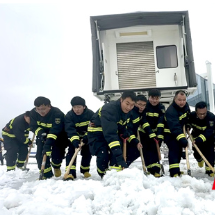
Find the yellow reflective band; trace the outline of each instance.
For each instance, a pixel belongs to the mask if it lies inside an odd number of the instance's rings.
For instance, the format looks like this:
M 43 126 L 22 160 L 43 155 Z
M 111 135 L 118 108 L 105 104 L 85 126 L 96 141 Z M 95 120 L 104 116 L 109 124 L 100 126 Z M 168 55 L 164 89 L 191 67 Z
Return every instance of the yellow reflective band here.
M 14 170 L 16 166 L 15 165 L 13 166 L 7 166 L 7 170 Z
M 138 128 L 138 132 L 139 131 L 143 133 L 145 133 L 145 132 L 142 128 Z
M 158 113 L 154 113 L 148 112 L 147 111 L 146 116 L 155 117 L 159 117 L 159 114 Z
M 184 114 L 179 117 L 179 120 L 181 120 L 186 117 L 187 117 L 187 113 Z
M 101 117 L 101 113 L 102 107 L 100 108 L 98 113 L 99 117 Z
M 157 134 L 153 133 L 148 136 L 151 138 L 156 137 L 156 135 Z
M 13 119 L 12 119 L 9 125 L 9 128 L 12 129 L 12 125 L 15 118 Z
M 119 141 L 114 141 L 108 144 L 110 148 L 117 147 L 115 146 L 120 146 L 120 145 Z
M 29 136 L 29 132 L 28 134 L 24 134 L 24 136 L 28 137 Z
M 90 167 L 88 166 L 89 167 L 85 167 L 81 165 L 81 167 L 80 168 L 84 170 L 89 170 Z
M 175 163 L 177 164 L 173 164 L 169 165 L 169 169 L 175 168 L 179 168 L 179 163 Z
M 51 128 L 52 126 L 52 124 L 46 123 L 42 123 L 39 121 L 37 121 L 37 125 L 48 128 Z
M 205 170 L 210 171 L 211 170 L 210 167 L 206 166 L 205 165 Z
M 168 133 L 172 133 L 170 131 L 170 129 L 164 129 L 164 132 Z
M 206 140 L 206 139 L 204 135 L 200 134 L 199 136 L 203 141 L 204 143 Z
M 126 120 L 128 124 L 130 122 L 130 118 L 129 118 Z
M 164 139 L 164 136 L 163 135 L 159 135 L 156 137 L 163 139 Z
M 70 169 L 72 170 L 76 170 L 76 166 L 72 165 Z M 68 169 L 68 166 L 66 166 L 65 171 Z
M 88 125 L 90 121 L 85 121 L 87 122 L 76 123 L 75 126 L 78 127 L 88 126 Z
M 151 163 L 151 168 L 154 167 L 159 167 L 160 169 L 161 165 L 157 163 L 153 163 L 152 165 Z
M 179 142 L 179 139 L 184 138 L 185 138 L 185 135 L 183 134 L 181 134 L 176 137 L 176 138 Z
M 154 132 L 158 131 L 157 130 L 157 128 L 151 130 Z
M 148 126 L 150 126 L 148 122 L 146 124 L 145 122 L 142 126 L 143 129 Z
M 71 143 L 73 140 L 80 140 L 79 136 L 74 136 L 70 138 Z
M 197 125 L 192 123 L 192 126 L 200 130 L 204 131 L 207 127 L 207 126 L 202 127 L 198 126 Z
M 53 134 L 49 134 L 48 133 L 47 138 L 52 138 L 56 140 L 57 138 L 57 136 Z
M 140 117 L 137 118 L 133 120 L 132 121 L 133 124 L 139 122 L 140 121 Z
M 113 169 L 118 171 L 116 172 L 121 171 L 122 171 L 122 167 L 120 166 L 110 166 L 109 169 L 112 170 Z
M 151 168 L 151 165 L 145 166 L 147 167 L 147 169 Z
M 44 169 L 44 173 L 46 173 L 52 171 L 52 167 L 47 167 L 49 168 Z
M 90 132 L 95 132 L 100 131 L 101 132 L 102 131 L 102 127 L 88 127 L 87 131 Z
M 59 166 L 57 167 L 61 166 L 61 163 L 57 164 L 56 164 L 52 162 L 50 163 L 54 166 Z
M 29 138 L 26 138 L 25 142 L 23 143 L 26 144 L 29 142 Z
M 43 129 L 40 127 L 38 127 L 35 131 L 35 135 L 37 136 L 39 131 Z
M 15 138 L 15 135 L 14 134 L 10 134 L 6 132 L 2 131 L 2 135 L 9 136 L 7 137 Z
M 24 161 L 18 160 L 16 161 L 19 163 L 25 163 L 25 159 Z
M 127 120 L 123 122 L 121 119 L 119 122 L 116 123 L 123 125 L 126 125 L 128 118 Z
M 131 141 L 131 140 L 135 138 L 135 135 L 131 135 L 128 140 L 129 144 Z
M 102 171 L 98 168 L 97 167 L 97 171 L 102 174 L 105 174 L 106 172 L 107 171 Z
M 158 125 L 157 123 L 157 127 L 161 127 L 164 128 L 164 124 L 163 123 L 159 123 Z

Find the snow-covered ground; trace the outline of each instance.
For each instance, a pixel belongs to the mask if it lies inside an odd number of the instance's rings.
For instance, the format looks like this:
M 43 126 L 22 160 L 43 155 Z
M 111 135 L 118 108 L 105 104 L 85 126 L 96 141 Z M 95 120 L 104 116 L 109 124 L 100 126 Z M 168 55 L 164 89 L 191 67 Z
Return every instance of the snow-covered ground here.
M 140 159 L 134 162 L 129 168 L 119 172 L 114 171 L 109 171 L 102 181 L 96 171 L 96 164 L 94 156 L 91 163 L 91 171 L 92 177 L 89 179 L 84 179 L 79 170 L 80 162 L 80 157 L 78 154 L 77 177 L 76 181 L 63 181 L 62 177 L 41 181 L 37 180 L 39 175 L 37 165 L 32 163 L 36 161 L 32 157 L 28 166 L 30 169 L 29 173 L 18 170 L 10 172 L 6 172 L 6 166 L 0 166 L 0 215 L 14 215 L 18 214 L 25 215 L 64 215 L 68 214 L 77 215 L 75 214 L 90 215 L 94 214 L 101 215 L 115 214 L 120 215 L 139 215 L 143 214 L 152 215 L 158 214 L 167 215 L 194 215 L 215 214 L 215 191 L 212 191 L 212 186 L 214 179 L 207 176 L 204 172 L 204 168 L 199 169 L 196 162 L 190 154 L 190 161 L 193 178 L 187 175 L 185 160 L 182 160 L 180 168 L 186 174 L 178 178 L 169 178 L 168 164 L 164 164 L 166 176 L 159 178 L 155 178 L 150 175 L 146 177 L 143 173 Z M 63 161 L 62 172 L 65 172 L 65 164 Z

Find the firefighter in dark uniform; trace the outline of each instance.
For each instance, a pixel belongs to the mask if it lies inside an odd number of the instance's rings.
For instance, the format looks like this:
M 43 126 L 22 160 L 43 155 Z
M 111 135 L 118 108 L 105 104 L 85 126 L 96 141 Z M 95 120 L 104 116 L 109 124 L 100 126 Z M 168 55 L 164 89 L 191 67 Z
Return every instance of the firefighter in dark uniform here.
M 189 123 L 192 127 L 193 128 L 192 133 L 193 138 L 196 144 L 205 157 L 213 167 L 214 165 L 214 138 L 213 140 L 214 133 L 214 129 L 215 115 L 207 110 L 207 106 L 205 102 L 200 102 L 195 105 L 195 111 L 191 112 L 189 119 Z M 203 167 L 204 165 L 204 161 L 195 148 L 193 146 L 194 156 L 197 161 L 199 167 Z M 207 174 L 211 177 L 214 177 L 214 174 L 210 169 L 207 164 L 205 164 L 206 174 Z
M 26 111 L 25 113 L 18 116 L 11 120 L 7 124 L 2 130 L 2 136 L 4 139 L 4 147 L 6 151 L 7 149 L 6 159 L 7 171 L 14 170 L 16 166 L 21 169 L 24 165 L 24 163 L 26 159 L 28 151 L 28 145 L 30 145 L 33 143 L 28 139 L 30 128 L 29 123 L 30 125 L 30 111 Z
M 148 101 L 146 105 L 146 112 L 145 117 L 143 116 L 141 124 L 142 124 L 142 128 L 140 130 L 140 136 L 141 142 L 143 146 L 143 153 L 146 165 L 148 172 L 155 176 L 156 177 L 160 177 L 160 167 L 161 167 L 159 163 L 158 154 L 156 145 L 156 141 L 158 141 L 160 146 L 162 142 L 164 137 L 163 133 L 164 127 L 164 119 L 165 109 L 164 105 L 160 103 L 161 92 L 157 89 L 151 89 L 153 90 L 149 90 L 148 97 L 149 95 Z
M 83 173 L 85 178 L 87 178 L 91 176 L 89 172 L 90 170 L 90 162 L 92 157 L 90 152 L 89 149 L 88 141 L 87 132 L 88 125 L 94 113 L 92 110 L 88 109 L 83 98 L 76 96 L 77 97 L 73 97 L 71 101 L 72 109 L 66 114 L 65 119 L 65 130 L 69 139 L 71 143 L 69 146 L 68 151 L 66 158 L 66 170 L 68 166 L 73 155 L 75 151 L 75 148 L 79 148 L 80 146 L 80 140 L 82 140 L 84 144 L 81 149 L 81 153 L 82 157 L 80 169 L 81 173 Z M 67 176 L 67 180 L 76 178 L 76 160 L 75 160 L 70 170 L 70 174 Z
M 123 158 L 121 146 L 121 141 L 120 134 L 124 138 L 128 138 L 126 131 L 126 126 L 130 119 L 130 112 L 133 108 L 136 100 L 136 96 L 134 92 L 127 91 L 122 94 L 120 99 L 116 101 L 112 101 L 106 104 L 97 111 L 93 116 L 90 124 L 88 128 L 88 140 L 90 148 L 91 154 L 97 156 L 96 163 L 97 161 L 97 171 L 100 176 L 103 177 L 108 169 L 110 161 L 110 168 L 118 170 L 122 170 L 123 168 L 127 168 L 128 166 Z
M 34 132 L 37 137 L 36 141 L 37 147 L 36 158 L 39 170 L 41 167 L 43 156 L 46 153 L 47 157 L 46 163 L 44 171 L 44 179 L 50 178 L 53 176 L 52 167 L 54 168 L 54 173 L 55 177 L 61 176 L 61 172 L 60 167 L 61 167 L 62 159 L 64 158 L 65 150 L 69 142 L 66 133 L 64 129 L 64 113 L 59 109 L 55 107 L 51 106 L 51 103 L 49 99 L 44 97 L 37 97 L 34 102 L 35 108 L 31 112 L 31 121 L 30 125 L 32 132 Z M 50 155 L 52 160 L 50 165 Z
M 4 139 L 0 138 L 0 157 L 1 165 L 4 165 L 4 158 L 2 154 L 3 150 L 3 140 Z
M 186 148 L 188 144 L 188 142 L 183 132 L 183 126 L 187 124 L 188 124 L 188 120 L 190 112 L 190 110 L 189 106 L 186 101 L 186 93 L 182 90 L 178 90 L 180 91 L 176 91 L 172 104 L 170 105 L 166 111 L 165 116 L 165 117 L 164 140 L 167 145 L 169 149 L 169 167 L 170 175 L 171 177 L 175 177 L 179 176 L 184 173 L 180 171 L 180 167 L 179 166 L 182 154 L 182 148 Z
M 142 149 L 142 145 L 137 138 L 137 132 L 139 132 L 138 129 L 141 123 L 142 116 L 145 115 L 145 109 L 147 101 L 147 98 L 143 95 L 138 95 L 136 98 L 136 102 L 134 107 L 131 111 L 131 115 L 129 125 L 128 123 L 128 127 L 129 137 L 127 143 L 127 158 L 126 162 L 128 166 L 135 160 L 139 157 L 140 157 L 140 154 L 139 150 Z

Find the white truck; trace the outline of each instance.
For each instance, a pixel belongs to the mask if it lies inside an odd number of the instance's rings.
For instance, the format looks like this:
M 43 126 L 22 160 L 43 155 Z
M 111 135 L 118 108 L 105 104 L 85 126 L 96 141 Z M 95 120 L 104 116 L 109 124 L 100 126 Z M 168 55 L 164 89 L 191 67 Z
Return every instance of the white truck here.
M 188 11 L 175 11 L 171 12 L 139 12 L 122 14 L 95 16 L 90 16 L 92 39 L 93 67 L 93 77 L 92 90 L 95 96 L 104 101 L 114 100 L 120 97 L 121 93 L 127 90 L 132 90 L 139 94 L 147 95 L 148 90 L 152 88 L 156 88 L 161 90 L 161 102 L 167 105 L 172 101 L 175 91 L 182 89 L 191 94 L 195 91 L 197 86 L 193 55 L 191 36 L 189 21 Z

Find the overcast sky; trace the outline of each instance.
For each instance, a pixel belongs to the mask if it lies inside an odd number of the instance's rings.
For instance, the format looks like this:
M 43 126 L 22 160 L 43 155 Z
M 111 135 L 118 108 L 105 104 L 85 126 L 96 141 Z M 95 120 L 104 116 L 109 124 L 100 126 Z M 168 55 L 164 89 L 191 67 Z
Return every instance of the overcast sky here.
M 215 57 L 214 53 L 215 47 L 215 33 L 214 26 L 215 14 L 214 12 L 215 4 L 214 0 L 203 1 L 181 0 L 160 1 L 136 0 L 129 1 L 125 0 L 113 0 L 69 1 L 34 1 L 30 0 L 26 1 L 0 1 L 0 74 L 1 79 L 0 90 L 0 129 L 11 119 L 33 108 L 34 99 L 38 96 L 44 96 L 49 98 L 54 106 L 58 107 L 65 113 L 70 110 L 70 101 L 72 97 L 78 95 L 84 97 L 89 108 L 96 111 L 103 103 L 93 96 L 92 89 L 92 62 L 91 39 L 90 24 L 89 17 L 93 15 L 98 15 L 122 13 L 141 11 L 165 11 L 188 10 L 189 12 L 196 73 L 202 73 L 206 72 L 205 60 L 209 60 L 212 64 L 212 70 L 215 71 Z M 215 74 L 213 79 L 215 83 Z

